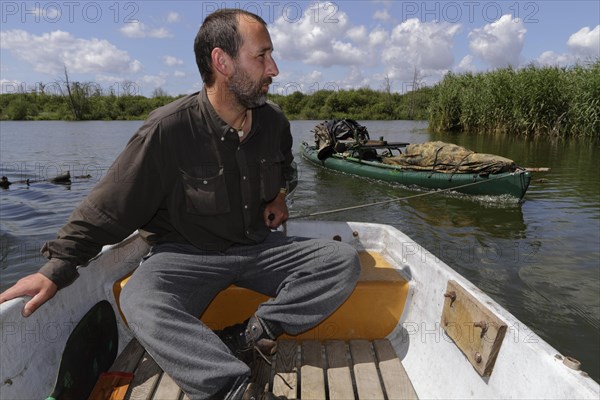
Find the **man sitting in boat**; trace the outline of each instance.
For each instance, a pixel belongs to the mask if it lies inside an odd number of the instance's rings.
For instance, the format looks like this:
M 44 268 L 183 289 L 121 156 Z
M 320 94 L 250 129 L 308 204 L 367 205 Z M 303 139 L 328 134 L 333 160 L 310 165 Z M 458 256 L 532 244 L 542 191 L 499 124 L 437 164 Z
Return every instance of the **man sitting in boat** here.
M 272 56 L 273 46 L 264 21 L 258 16 L 241 10 L 223 9 L 208 16 L 200 28 L 194 46 L 198 65 L 205 87 L 201 92 L 184 97 L 154 111 L 129 142 L 106 176 L 74 211 L 56 239 L 45 244 L 42 251 L 50 259 L 37 273 L 23 278 L 1 295 L 0 302 L 26 295 L 34 297 L 25 305 L 23 314 L 27 316 L 77 278 L 76 266 L 81 265 L 97 254 L 103 245 L 119 242 L 137 229 L 153 247 L 120 294 L 122 309 L 138 340 L 159 365 L 191 399 L 217 399 L 259 398 L 259 390 L 250 381 L 248 350 L 272 354 L 275 350 L 275 338 L 284 333 L 295 335 L 315 326 L 333 312 L 351 294 L 360 272 L 358 257 L 354 248 L 340 242 L 288 237 L 274 230 L 289 218 L 285 200 L 287 184 L 292 173 L 292 139 L 289 122 L 278 107 L 265 101 L 269 85 L 279 72 Z M 215 333 L 198 319 L 211 300 L 232 283 L 274 297 L 259 307 L 249 321 Z

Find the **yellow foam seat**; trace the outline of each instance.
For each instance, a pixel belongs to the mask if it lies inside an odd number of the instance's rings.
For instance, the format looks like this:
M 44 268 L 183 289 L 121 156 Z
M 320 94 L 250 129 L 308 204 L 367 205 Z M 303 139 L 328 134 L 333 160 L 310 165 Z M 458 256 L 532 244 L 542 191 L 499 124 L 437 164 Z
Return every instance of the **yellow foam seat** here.
M 372 252 L 360 252 L 361 274 L 358 284 L 347 300 L 331 315 L 314 328 L 297 336 L 298 339 L 313 339 L 317 340 L 338 339 L 346 340 L 383 338 L 389 334 L 398 323 L 403 311 L 408 293 L 408 283 L 380 254 Z M 200 317 L 203 322 L 213 329 L 219 329 L 243 321 L 253 314 L 260 304 L 269 300 L 269 297 L 250 290 L 232 285 L 216 296 L 205 311 Z M 114 283 L 113 289 L 118 306 L 120 294 L 130 276 L 126 276 Z

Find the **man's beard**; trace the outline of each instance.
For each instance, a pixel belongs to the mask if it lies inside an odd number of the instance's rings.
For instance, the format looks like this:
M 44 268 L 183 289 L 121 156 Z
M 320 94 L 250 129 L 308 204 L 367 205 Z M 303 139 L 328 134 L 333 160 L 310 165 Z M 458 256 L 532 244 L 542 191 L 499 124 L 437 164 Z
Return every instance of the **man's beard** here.
M 247 73 L 237 65 L 234 73 L 231 77 L 228 83 L 228 87 L 235 97 L 238 103 L 244 107 L 249 108 L 259 107 L 266 103 L 267 95 L 262 91 L 262 87 L 266 84 L 272 84 L 272 78 L 267 78 L 255 84 Z

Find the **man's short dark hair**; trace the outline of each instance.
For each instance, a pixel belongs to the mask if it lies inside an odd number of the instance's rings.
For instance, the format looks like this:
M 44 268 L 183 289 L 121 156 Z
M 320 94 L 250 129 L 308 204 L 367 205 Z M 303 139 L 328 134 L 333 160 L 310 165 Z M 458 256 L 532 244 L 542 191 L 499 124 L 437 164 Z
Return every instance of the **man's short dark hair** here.
M 239 23 L 238 17 L 247 17 L 266 26 L 266 22 L 259 16 L 244 10 L 238 9 L 219 9 L 206 17 L 199 30 L 194 42 L 194 49 L 196 60 L 202 79 L 207 86 L 211 86 L 216 81 L 212 69 L 212 64 L 211 53 L 214 48 L 220 48 L 226 53 L 233 58 L 237 58 L 238 52 L 243 43 L 243 41 L 238 29 Z

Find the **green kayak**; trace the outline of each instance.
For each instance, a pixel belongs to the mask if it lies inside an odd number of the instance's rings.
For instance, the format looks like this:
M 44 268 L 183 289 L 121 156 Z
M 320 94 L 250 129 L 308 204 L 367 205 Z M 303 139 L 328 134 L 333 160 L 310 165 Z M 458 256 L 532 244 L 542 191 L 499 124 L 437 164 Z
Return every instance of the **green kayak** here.
M 414 170 L 403 166 L 387 164 L 375 159 L 366 159 L 336 152 L 322 159 L 318 157 L 318 148 L 305 142 L 301 146 L 301 154 L 305 159 L 314 164 L 333 170 L 367 178 L 397 183 L 408 186 L 417 186 L 422 188 L 440 190 L 451 190 L 472 195 L 510 195 L 522 200 L 528 188 L 531 178 L 531 173 L 519 168 L 512 172 L 505 172 L 493 174 L 463 173 L 447 173 L 431 171 Z

